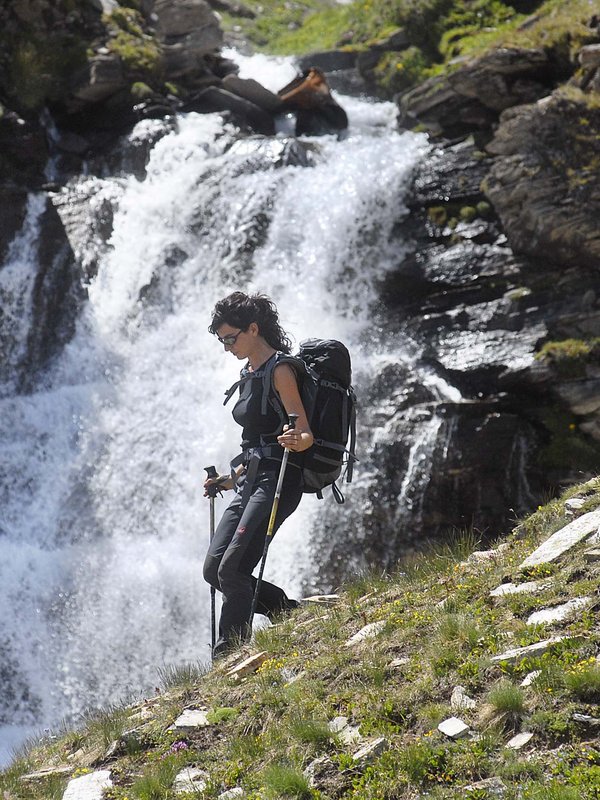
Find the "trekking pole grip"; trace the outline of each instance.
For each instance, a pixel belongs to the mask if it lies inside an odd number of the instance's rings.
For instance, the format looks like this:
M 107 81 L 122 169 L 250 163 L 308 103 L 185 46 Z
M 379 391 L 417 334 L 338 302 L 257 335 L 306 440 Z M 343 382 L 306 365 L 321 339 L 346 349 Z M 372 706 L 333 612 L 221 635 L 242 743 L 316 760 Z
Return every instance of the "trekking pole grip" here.
M 299 417 L 299 415 L 294 413 L 290 413 L 288 416 L 288 429 L 295 429 L 297 421 Z
M 207 474 L 207 479 L 211 479 L 218 478 L 218 474 L 216 470 L 215 466 L 212 465 L 204 468 Z M 219 491 L 218 484 L 208 487 L 207 491 L 209 498 L 214 498 Z

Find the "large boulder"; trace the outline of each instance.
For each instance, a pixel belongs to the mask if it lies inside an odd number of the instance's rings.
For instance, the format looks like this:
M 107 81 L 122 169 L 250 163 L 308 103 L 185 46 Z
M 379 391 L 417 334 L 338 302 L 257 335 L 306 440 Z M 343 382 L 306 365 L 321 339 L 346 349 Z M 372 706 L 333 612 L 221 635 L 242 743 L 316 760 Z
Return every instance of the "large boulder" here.
M 163 44 L 163 53 L 165 74 L 168 79 L 192 79 L 198 72 L 205 73 L 205 56 L 218 50 L 223 42 L 223 33 L 220 27 L 218 18 L 208 3 L 203 0 L 155 0 L 154 11 L 157 17 L 157 33 Z
M 496 157 L 486 183 L 486 191 L 502 221 L 514 251 L 560 264 L 597 270 L 600 265 L 600 166 L 595 145 L 600 131 L 600 110 L 583 95 L 569 99 L 559 91 L 542 101 L 505 111 L 493 140 L 486 147 Z
M 436 134 L 451 137 L 463 135 L 476 129 L 489 130 L 501 111 L 512 106 L 533 101 L 549 93 L 553 80 L 552 64 L 544 50 L 521 48 L 502 48 L 490 52 L 478 58 L 464 61 L 442 75 L 434 77 L 401 95 L 399 99 L 400 113 L 400 123 L 409 128 L 419 123 L 427 125 Z

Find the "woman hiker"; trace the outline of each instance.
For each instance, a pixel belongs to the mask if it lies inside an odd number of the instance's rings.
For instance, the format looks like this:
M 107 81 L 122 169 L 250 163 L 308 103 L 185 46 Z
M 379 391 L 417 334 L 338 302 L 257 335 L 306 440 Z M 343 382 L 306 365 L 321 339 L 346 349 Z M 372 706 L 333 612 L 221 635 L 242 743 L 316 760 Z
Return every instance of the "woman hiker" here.
M 248 638 L 251 633 L 250 615 L 256 582 L 252 574 L 262 555 L 284 447 L 290 452 L 275 523 L 275 531 L 297 507 L 303 492 L 301 471 L 293 454 L 303 452 L 314 443 L 300 395 L 296 373 L 289 363 L 277 363 L 277 353 L 290 353 L 291 342 L 281 327 L 275 305 L 266 295 L 235 292 L 216 303 L 209 329 L 228 352 L 246 363 L 241 372 L 238 399 L 233 409 L 233 417 L 242 427 L 242 454 L 232 462 L 232 475 L 206 479 L 205 492 L 217 483 L 221 489 L 235 489 L 236 494 L 217 527 L 205 559 L 204 578 L 214 588 L 222 592 L 222 606 L 218 634 L 213 656 L 221 655 Z M 256 610 L 270 618 L 297 606 L 297 602 L 288 598 L 281 588 L 261 580 Z M 298 415 L 296 426 L 291 429 L 281 420 L 291 414 Z M 264 400 L 263 391 L 269 392 Z

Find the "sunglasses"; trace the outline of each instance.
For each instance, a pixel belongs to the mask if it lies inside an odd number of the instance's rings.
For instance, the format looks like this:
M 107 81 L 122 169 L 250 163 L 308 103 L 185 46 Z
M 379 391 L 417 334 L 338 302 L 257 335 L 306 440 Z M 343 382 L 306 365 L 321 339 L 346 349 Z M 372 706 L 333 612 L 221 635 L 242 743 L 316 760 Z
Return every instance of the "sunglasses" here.
M 243 331 L 241 330 L 234 334 L 230 334 L 223 337 L 217 336 L 218 341 L 222 344 L 226 346 L 233 346 L 239 336 Z

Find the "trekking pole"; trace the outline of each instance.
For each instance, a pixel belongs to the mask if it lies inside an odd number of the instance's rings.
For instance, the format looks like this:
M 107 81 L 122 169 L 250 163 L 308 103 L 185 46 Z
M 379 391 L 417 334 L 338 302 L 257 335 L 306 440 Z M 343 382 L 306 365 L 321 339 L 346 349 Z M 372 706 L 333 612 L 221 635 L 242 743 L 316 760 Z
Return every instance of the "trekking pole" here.
M 269 546 L 273 535 L 276 516 L 284 478 L 290 451 L 286 447 L 284 450 L 275 493 L 273 504 L 267 530 L 262 558 L 261 564 L 253 598 L 249 620 L 250 630 L 251 631 L 254 616 L 256 609 Z M 294 429 L 298 418 L 298 414 L 288 414 L 288 430 Z
M 210 501 L 210 519 L 209 542 L 212 543 L 215 531 L 215 498 L 220 489 L 217 483 L 206 488 Z M 216 641 L 216 590 L 212 585 L 210 589 L 211 605 L 211 658 L 215 647 Z M 204 467 L 207 474 L 207 479 L 213 479 L 219 477 L 215 466 Z

